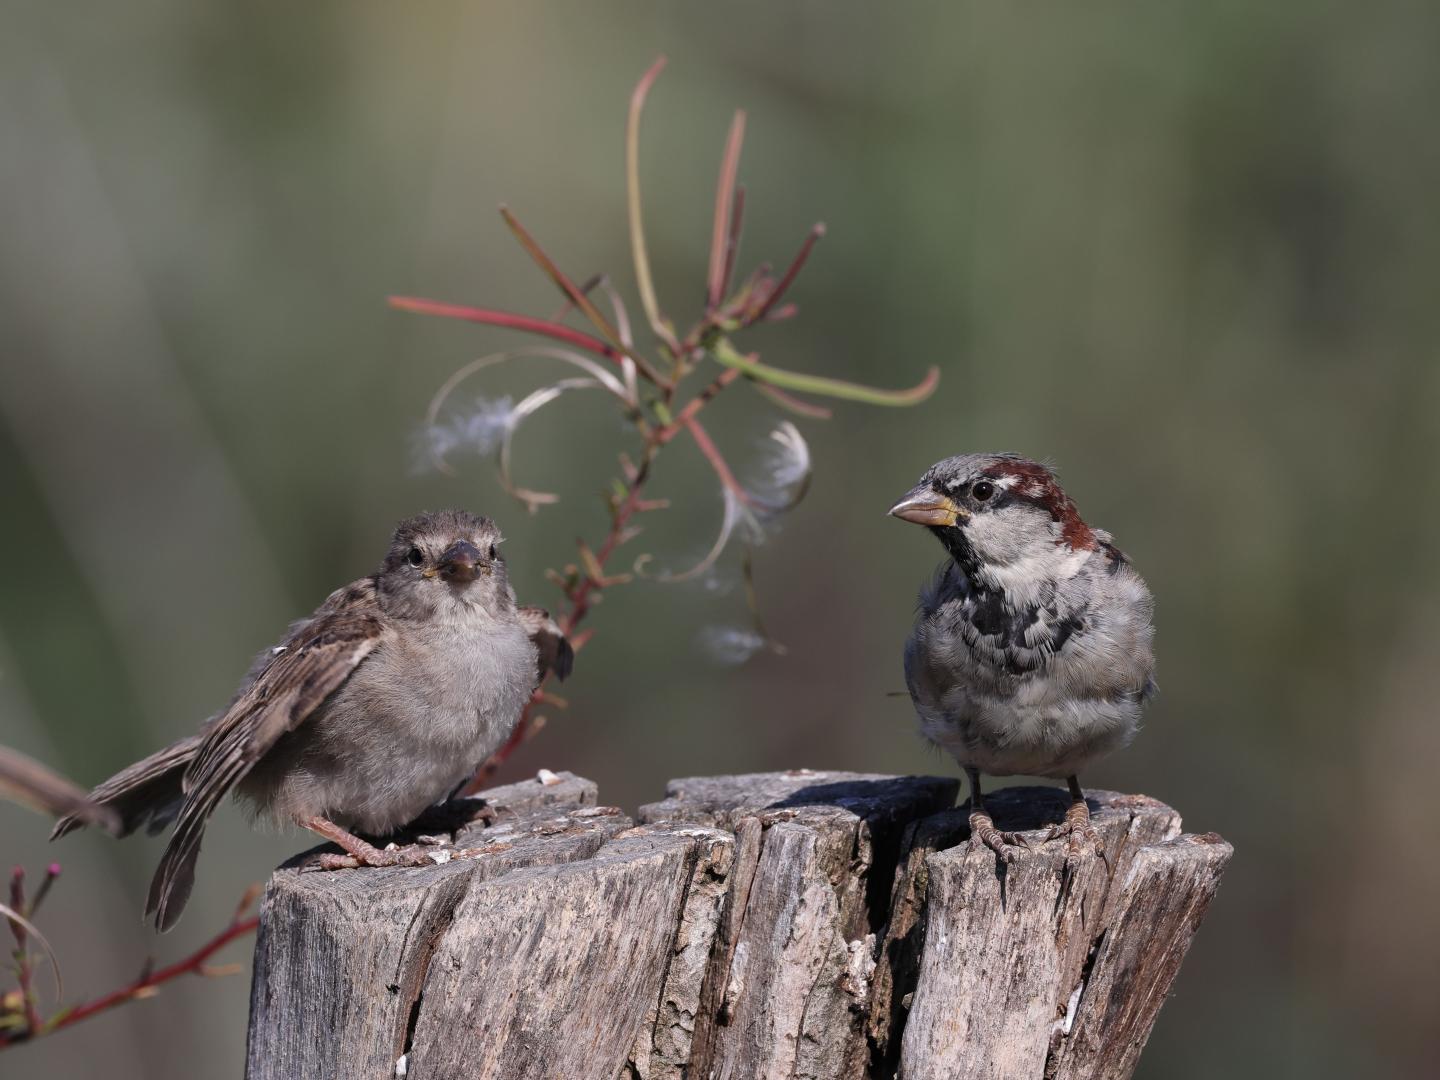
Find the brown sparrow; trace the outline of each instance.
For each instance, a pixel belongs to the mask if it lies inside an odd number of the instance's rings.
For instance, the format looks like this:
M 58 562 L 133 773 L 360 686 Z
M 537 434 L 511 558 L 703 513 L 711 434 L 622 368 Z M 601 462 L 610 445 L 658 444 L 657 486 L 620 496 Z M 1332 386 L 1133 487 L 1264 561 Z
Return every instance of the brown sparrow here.
M 971 786 L 971 834 L 1008 860 L 1010 844 L 1024 844 L 1018 835 L 998 831 L 984 808 L 979 776 L 1020 774 L 1067 779 L 1073 801 L 1064 823 L 1052 829 L 1046 839 L 1066 836 L 1073 854 L 1082 841 L 1097 842 L 1077 775 L 1088 763 L 1128 743 L 1137 732 L 1142 705 L 1153 692 L 1153 601 L 1145 583 L 1107 533 L 1087 525 L 1046 466 L 1012 454 L 971 454 L 940 461 L 889 511 L 894 517 L 930 528 L 950 557 L 920 594 L 918 614 L 904 656 L 907 683 L 924 735 L 958 759 Z
M 457 786 L 508 737 L 548 664 L 563 678 L 574 654 L 545 611 L 518 607 L 499 552 L 500 534 L 492 520 L 453 510 L 421 515 L 399 524 L 380 571 L 335 591 L 311 617 L 295 623 L 281 643 L 260 653 L 228 707 L 190 736 L 125 769 L 96 788 L 90 798 L 120 815 L 122 836 L 143 825 L 153 834 L 174 821 L 176 827 L 153 879 L 146 910 L 162 931 L 174 925 L 188 899 L 206 821 L 225 795 L 237 792 L 261 815 L 302 826 L 341 846 L 349 855 L 326 857 L 322 866 L 382 865 L 428 861 L 421 849 L 380 850 L 350 830 L 383 837 L 411 821 Z M 69 817 L 56 826 L 57 837 L 83 822 Z

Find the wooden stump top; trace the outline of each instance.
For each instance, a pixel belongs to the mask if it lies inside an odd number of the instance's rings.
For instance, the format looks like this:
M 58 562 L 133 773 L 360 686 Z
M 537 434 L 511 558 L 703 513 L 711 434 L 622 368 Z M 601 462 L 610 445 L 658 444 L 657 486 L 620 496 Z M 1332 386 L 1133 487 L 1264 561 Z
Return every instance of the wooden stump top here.
M 635 817 L 598 805 L 595 784 L 566 773 L 483 792 L 494 823 L 452 821 L 430 867 L 310 872 L 314 852 L 287 862 L 269 882 L 257 942 L 247 1074 L 252 1079 L 304 1077 L 577 1077 L 676 1078 L 845 1077 L 1128 1077 L 1231 853 L 1215 835 L 1183 835 L 1178 813 L 1149 797 L 1089 792 L 1105 855 L 1067 862 L 1063 843 L 1041 844 L 1042 828 L 1064 816 L 1066 793 L 1045 787 L 1008 788 L 986 798 L 1000 828 L 1031 831 L 1033 848 L 1008 867 L 968 842 L 967 813 L 952 807 L 958 784 L 950 778 L 796 771 L 675 780 Z

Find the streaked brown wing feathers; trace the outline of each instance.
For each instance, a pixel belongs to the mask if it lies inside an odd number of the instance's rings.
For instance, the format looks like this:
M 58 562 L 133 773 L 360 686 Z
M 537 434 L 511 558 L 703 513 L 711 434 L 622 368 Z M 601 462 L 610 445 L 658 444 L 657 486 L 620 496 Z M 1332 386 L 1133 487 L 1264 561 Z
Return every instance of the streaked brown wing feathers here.
M 373 582 L 367 579 L 335 592 L 311 619 L 297 626 L 222 716 L 205 732 L 204 740 L 184 776 L 185 799 L 172 838 L 154 878 L 148 907 L 163 930 L 173 924 L 189 892 L 205 822 L 221 799 L 242 779 L 282 734 L 300 725 L 384 639 L 385 631 L 378 617 Z
M 573 649 L 558 624 L 545 609 L 533 606 L 520 606 L 516 609 L 521 622 L 538 651 L 537 685 L 544 680 L 547 673 L 554 674 L 561 682 L 569 675 L 573 667 L 574 655 Z

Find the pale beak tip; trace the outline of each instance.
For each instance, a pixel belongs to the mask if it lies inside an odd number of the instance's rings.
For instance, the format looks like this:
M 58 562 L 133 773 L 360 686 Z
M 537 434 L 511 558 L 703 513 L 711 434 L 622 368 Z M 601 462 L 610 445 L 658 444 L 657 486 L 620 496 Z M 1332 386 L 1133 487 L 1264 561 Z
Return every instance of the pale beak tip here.
M 907 522 L 932 527 L 944 527 L 951 526 L 964 517 L 964 513 L 948 496 L 926 485 L 921 485 L 911 491 L 888 511 L 889 515 Z

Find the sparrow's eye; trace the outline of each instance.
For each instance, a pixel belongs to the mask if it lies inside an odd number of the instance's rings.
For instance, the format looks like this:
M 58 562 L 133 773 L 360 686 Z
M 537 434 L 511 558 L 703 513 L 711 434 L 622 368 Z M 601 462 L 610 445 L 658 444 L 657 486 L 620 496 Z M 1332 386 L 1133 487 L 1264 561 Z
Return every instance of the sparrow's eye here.
M 490 544 L 488 551 L 488 558 L 492 561 L 498 560 L 498 552 L 495 544 Z
M 974 499 L 979 502 L 984 502 L 991 498 L 994 493 L 994 485 L 987 481 L 979 481 L 974 484 L 971 490 L 971 494 Z
M 414 567 L 418 567 L 422 565 L 424 561 L 424 555 L 418 547 L 412 547 L 407 554 L 406 558 L 409 564 Z

